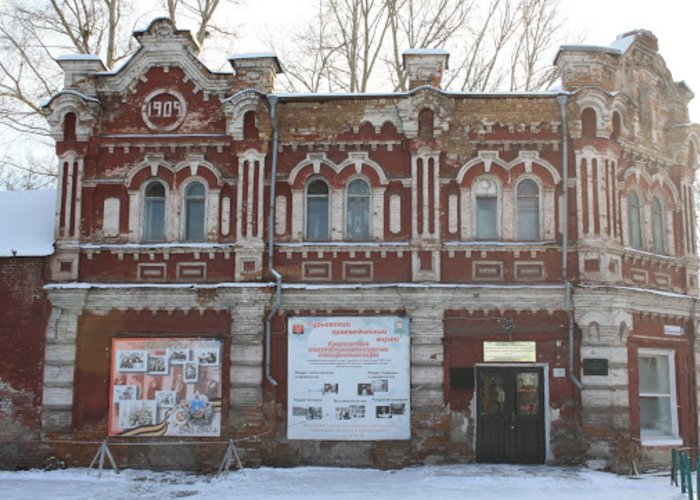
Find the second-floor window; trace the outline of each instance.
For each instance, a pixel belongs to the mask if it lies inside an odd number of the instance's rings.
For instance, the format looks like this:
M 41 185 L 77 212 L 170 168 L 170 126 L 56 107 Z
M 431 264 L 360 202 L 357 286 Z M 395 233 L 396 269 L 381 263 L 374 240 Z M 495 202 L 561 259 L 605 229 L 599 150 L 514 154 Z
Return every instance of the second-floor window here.
M 204 240 L 205 212 L 205 190 L 204 185 L 200 182 L 193 182 L 186 186 L 184 204 L 185 216 L 184 239 L 187 241 L 200 241 Z
M 655 253 L 662 254 L 666 253 L 664 238 L 664 217 L 663 208 L 659 198 L 654 197 L 652 203 L 652 227 L 653 249 Z
M 146 187 L 145 194 L 145 201 L 143 239 L 148 242 L 160 242 L 165 240 L 165 186 L 159 182 L 153 182 Z
M 346 239 L 354 241 L 366 241 L 370 239 L 370 189 L 368 183 L 362 179 L 355 179 L 349 183 L 347 190 L 346 221 Z
M 635 191 L 629 192 L 627 203 L 628 226 L 629 240 L 629 244 L 632 248 L 643 249 L 641 225 L 641 209 L 639 199 Z
M 530 179 L 526 179 L 517 184 L 517 239 L 525 241 L 535 241 L 540 239 L 539 189 L 539 187 L 536 182 Z
M 476 227 L 476 240 L 498 240 L 500 234 L 498 220 L 498 186 L 494 180 L 487 178 L 479 178 L 476 183 L 475 203 Z
M 329 241 L 329 187 L 327 183 L 321 179 L 311 180 L 307 187 L 306 200 L 306 239 L 310 241 Z

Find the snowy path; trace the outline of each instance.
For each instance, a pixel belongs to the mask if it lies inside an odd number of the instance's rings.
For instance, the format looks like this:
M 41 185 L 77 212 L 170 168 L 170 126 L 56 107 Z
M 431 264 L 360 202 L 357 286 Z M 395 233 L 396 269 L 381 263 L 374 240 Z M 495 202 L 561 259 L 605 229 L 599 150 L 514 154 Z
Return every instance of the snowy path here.
M 420 499 L 491 499 L 544 500 L 549 498 L 558 500 L 581 499 L 610 500 L 640 499 L 667 500 L 685 500 L 679 488 L 669 486 L 669 477 L 658 475 L 634 479 L 585 469 L 538 466 L 472 465 L 426 466 L 393 471 L 308 467 L 285 469 L 246 469 L 245 474 L 234 472 L 219 478 L 178 473 L 159 473 L 131 470 L 116 474 L 110 471 L 98 478 L 97 472 L 83 469 L 49 472 L 34 471 L 22 472 L 0 472 L 0 499 L 48 499 L 129 499 L 202 498 L 253 498 L 257 500 L 271 498 L 298 499 L 318 498 L 338 500 L 345 499 L 393 500 Z

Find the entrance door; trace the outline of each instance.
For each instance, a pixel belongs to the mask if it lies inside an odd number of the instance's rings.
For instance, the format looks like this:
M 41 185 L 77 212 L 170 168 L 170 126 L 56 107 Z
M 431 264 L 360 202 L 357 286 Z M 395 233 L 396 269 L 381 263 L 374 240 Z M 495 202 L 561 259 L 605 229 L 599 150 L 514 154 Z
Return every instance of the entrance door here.
M 477 461 L 495 463 L 545 463 L 544 399 L 543 369 L 538 367 L 497 367 L 477 367 Z

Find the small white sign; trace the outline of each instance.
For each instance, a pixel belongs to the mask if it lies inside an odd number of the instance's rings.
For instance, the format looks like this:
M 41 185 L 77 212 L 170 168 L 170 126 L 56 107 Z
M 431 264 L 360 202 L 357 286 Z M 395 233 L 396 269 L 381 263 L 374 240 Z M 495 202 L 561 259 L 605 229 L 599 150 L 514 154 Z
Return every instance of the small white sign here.
M 666 335 L 677 336 L 683 336 L 684 334 L 684 329 L 682 326 L 670 325 L 664 325 L 664 334 Z
M 485 341 L 483 344 L 483 356 L 484 362 L 536 362 L 536 343 L 531 341 L 495 342 Z
M 566 369 L 564 368 L 558 367 L 560 368 L 553 368 L 552 371 L 552 376 L 555 378 L 564 378 L 566 374 Z

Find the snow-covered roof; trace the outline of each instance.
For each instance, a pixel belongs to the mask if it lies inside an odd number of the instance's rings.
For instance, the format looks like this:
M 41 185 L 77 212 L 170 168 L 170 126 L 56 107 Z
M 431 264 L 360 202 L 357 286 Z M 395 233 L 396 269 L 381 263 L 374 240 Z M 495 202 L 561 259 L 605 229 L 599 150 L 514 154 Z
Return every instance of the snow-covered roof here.
M 41 108 L 45 108 L 49 106 L 52 101 L 56 98 L 62 95 L 73 95 L 87 102 L 92 102 L 97 104 L 101 104 L 99 99 L 87 95 L 81 92 L 71 89 L 63 89 L 59 91 L 54 93 L 44 100 L 40 105 Z
M 56 190 L 47 190 L 43 191 L 0 191 L 0 257 L 23 257 L 46 256 L 53 254 L 54 250 L 54 235 L 56 200 Z
M 643 32 L 642 30 L 635 30 L 619 35 L 609 46 L 587 45 L 562 45 L 557 52 L 554 63 L 556 63 L 560 53 L 564 51 L 593 52 L 600 52 L 609 54 L 615 56 L 619 56 L 625 54 L 630 47 L 634 42 Z
M 54 59 L 57 61 L 71 61 L 75 60 L 82 61 L 97 61 L 102 62 L 100 56 L 95 54 L 66 54 L 58 56 Z
M 450 55 L 447 51 L 443 49 L 433 48 L 411 48 L 413 49 L 408 49 L 402 52 L 403 55 Z
M 625 53 L 629 47 L 630 47 L 637 37 L 637 33 L 630 33 L 618 36 L 614 42 L 609 46 L 618 50 L 622 53 Z
M 568 94 L 570 93 L 555 89 L 539 91 L 489 91 L 481 92 L 459 91 L 452 91 L 446 90 L 429 85 L 423 85 L 407 91 L 401 92 L 355 92 L 351 93 L 347 92 L 335 92 L 325 93 L 321 92 L 313 93 L 295 93 L 277 92 L 269 94 L 284 100 L 305 99 L 325 99 L 378 98 L 407 97 L 415 94 L 420 91 L 429 90 L 446 96 L 457 97 L 555 97 L 559 94 Z
M 277 58 L 276 53 L 272 52 L 253 52 L 249 53 L 244 53 L 236 54 L 229 56 L 228 60 L 247 59 L 270 58 Z

